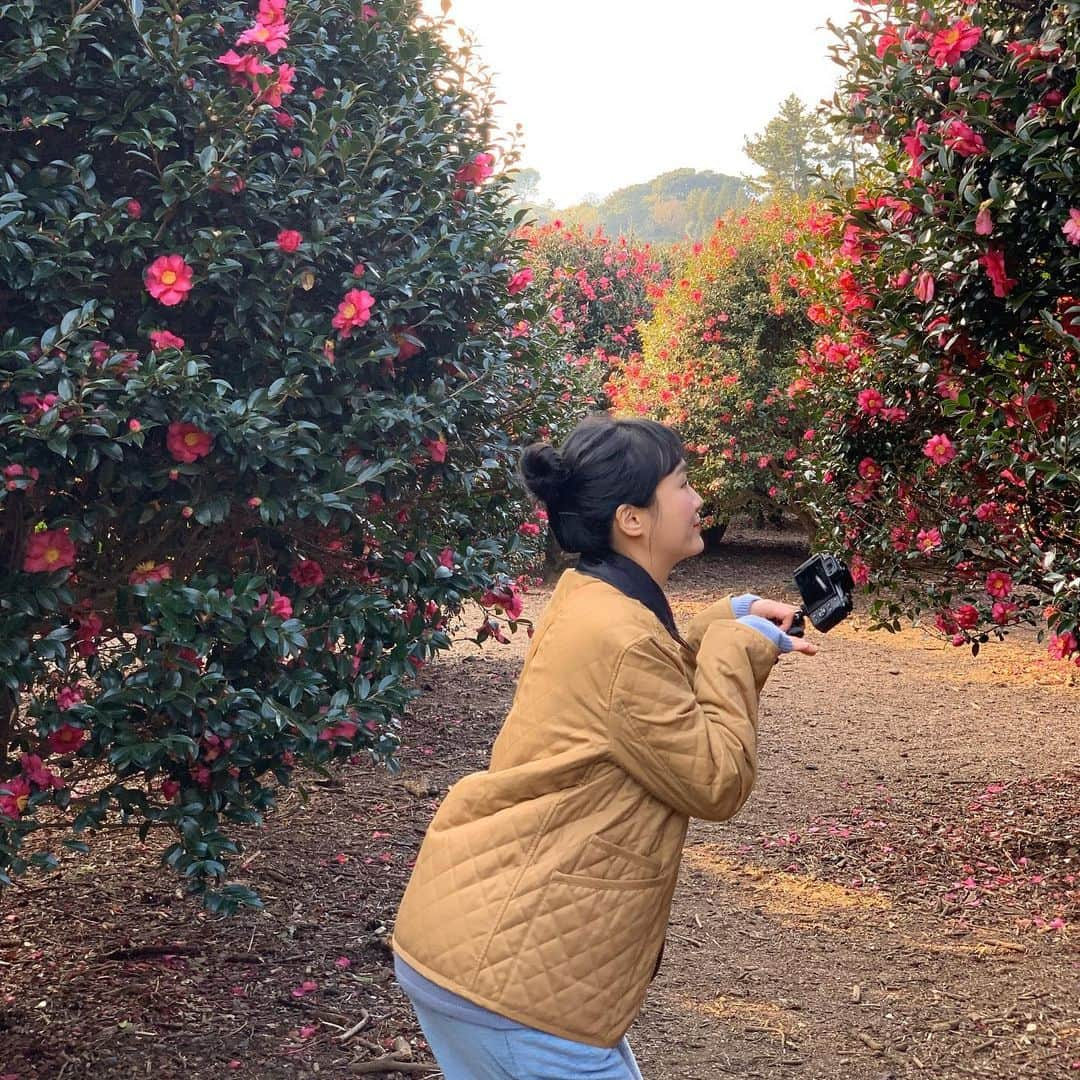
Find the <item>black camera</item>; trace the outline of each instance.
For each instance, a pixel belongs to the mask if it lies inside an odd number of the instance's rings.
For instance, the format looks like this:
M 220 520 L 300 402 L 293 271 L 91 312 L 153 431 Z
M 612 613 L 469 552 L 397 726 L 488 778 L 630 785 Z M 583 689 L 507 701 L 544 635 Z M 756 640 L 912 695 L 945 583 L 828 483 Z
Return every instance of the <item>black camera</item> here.
M 796 569 L 794 579 L 802 598 L 802 606 L 796 614 L 788 634 L 797 637 L 803 636 L 805 629 L 805 618 L 808 617 L 819 632 L 826 632 L 837 625 L 852 612 L 854 582 L 849 569 L 843 561 L 832 554 L 825 553 L 813 556 Z

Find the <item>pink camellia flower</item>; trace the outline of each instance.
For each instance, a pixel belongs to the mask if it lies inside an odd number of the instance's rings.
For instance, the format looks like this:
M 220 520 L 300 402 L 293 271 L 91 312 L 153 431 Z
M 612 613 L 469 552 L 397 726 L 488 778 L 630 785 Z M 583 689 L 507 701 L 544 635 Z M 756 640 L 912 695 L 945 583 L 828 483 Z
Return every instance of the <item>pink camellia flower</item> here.
M 231 49 L 216 58 L 216 62 L 227 68 L 232 85 L 246 86 L 253 92 L 258 90 L 257 78 L 274 72 L 272 66 L 261 61 L 253 54 L 240 55 Z
M 135 585 L 144 584 L 156 584 L 172 578 L 172 568 L 170 563 L 155 563 L 151 560 L 139 563 L 129 576 L 129 584 Z
M 376 7 L 372 4 L 364 2 L 361 6 L 360 17 L 363 22 L 376 22 L 378 15 Z
M 291 600 L 286 596 L 275 591 L 271 593 L 270 600 L 270 614 L 283 619 L 291 618 L 293 614 L 293 610 Z
M 448 450 L 448 443 L 442 439 L 425 439 L 423 442 L 428 451 L 430 457 L 433 462 L 438 463 L 445 462 Z
M 325 580 L 325 574 L 320 564 L 316 560 L 302 559 L 290 570 L 290 577 L 300 588 L 314 588 L 323 584 Z
M 454 565 L 454 553 L 452 548 L 444 548 L 439 554 L 437 558 L 437 564 L 445 568 L 453 569 Z
M 140 219 L 142 215 L 142 204 L 136 199 L 129 199 L 125 205 L 125 210 L 130 217 L 136 220 Z
M 531 522 L 525 522 L 519 525 L 517 532 L 522 535 L 534 537 L 539 535 L 541 528 L 538 524 Z
M 867 388 L 860 391 L 857 396 L 857 403 L 859 408 L 868 415 L 872 416 L 880 412 L 884 406 L 884 399 L 882 394 L 876 388 Z
M 510 279 L 507 288 L 507 293 L 512 296 L 524 292 L 533 281 L 534 277 L 533 270 L 527 266 L 515 273 Z
M 1069 212 L 1069 216 L 1062 228 L 1062 231 L 1071 244 L 1080 245 L 1080 209 L 1072 208 Z
M 940 532 L 937 528 L 919 530 L 916 537 L 916 547 L 921 551 L 925 553 L 929 553 L 939 548 L 942 543 L 942 538 Z
M 1001 249 L 991 248 L 977 260 L 984 269 L 991 282 L 994 296 L 1000 298 L 1007 297 L 1018 283 L 1018 280 L 1007 276 L 1004 253 Z
M 998 599 L 1004 599 L 1010 596 L 1013 590 L 1013 582 L 1010 575 L 1004 571 L 996 570 L 991 572 L 987 575 L 985 586 L 987 594 Z
M 166 306 L 174 306 L 184 301 L 193 287 L 192 276 L 192 269 L 180 254 L 168 254 L 155 259 L 146 270 L 144 277 L 146 287 L 152 297 Z
M 994 220 L 988 207 L 982 206 L 977 213 L 975 221 L 975 234 L 982 236 L 987 236 L 992 235 L 994 227 Z
M 883 475 L 881 467 L 872 457 L 866 457 L 859 462 L 857 469 L 859 476 L 864 480 L 870 483 L 876 483 L 880 481 Z
M 997 600 L 992 606 L 991 615 L 993 621 L 998 625 L 1005 625 L 1013 619 L 1018 610 L 1018 605 L 1010 601 Z
M 257 21 L 267 23 L 283 21 L 287 5 L 287 0 L 260 0 L 256 16 Z
M 936 289 L 936 282 L 933 274 L 927 271 L 923 271 L 918 275 L 914 289 L 914 293 L 917 299 L 924 303 L 930 302 L 934 297 Z
M 149 336 L 152 348 L 156 351 L 160 351 L 170 348 L 179 350 L 185 348 L 185 340 L 167 330 L 150 331 Z
M 168 426 L 166 440 L 167 447 L 175 460 L 190 464 L 210 453 L 213 446 L 213 436 L 192 423 L 173 421 Z
M 278 67 L 273 81 L 257 94 L 258 101 L 265 101 L 275 109 L 281 108 L 283 97 L 294 89 L 294 82 L 296 70 L 294 66 L 287 63 L 282 63 Z
M 900 44 L 900 40 L 898 32 L 896 28 L 892 26 L 885 26 L 877 39 L 875 50 L 878 58 L 883 59 L 892 49 L 899 49 Z
M 940 467 L 948 464 L 955 459 L 957 452 L 955 447 L 947 436 L 943 434 L 937 434 L 928 439 L 923 448 L 923 453 L 932 461 L 934 465 Z
M 26 573 L 51 572 L 74 565 L 76 554 L 75 546 L 66 528 L 32 533 L 28 539 L 22 569 Z
M 35 786 L 41 789 L 61 789 L 66 786 L 62 778 L 45 766 L 39 756 L 23 752 L 20 756 L 20 765 L 23 775 Z
M 284 229 L 279 232 L 276 239 L 278 248 L 284 252 L 290 253 L 295 252 L 303 241 L 302 234 L 298 231 L 290 229 Z
M 1077 651 L 1077 640 L 1073 632 L 1067 631 L 1061 635 L 1053 634 L 1048 645 L 1048 652 L 1052 659 L 1066 660 Z
M 521 615 L 523 607 L 523 601 L 517 586 L 511 583 L 503 586 L 492 587 L 484 592 L 480 600 L 481 605 L 485 607 L 493 607 L 498 611 L 503 611 L 509 619 L 514 620 Z
M 966 19 L 960 18 L 954 25 L 935 34 L 928 49 L 928 55 L 938 67 L 946 67 L 955 64 L 963 54 L 973 48 L 979 42 L 982 32 L 981 28 L 971 26 Z
M 929 125 L 924 121 L 920 119 L 913 130 L 902 137 L 901 141 L 904 151 L 908 155 L 910 160 L 907 172 L 910 177 L 917 178 L 921 177 L 924 171 L 921 162 L 921 156 L 926 151 L 921 137 L 929 131 Z
M 55 704 L 59 710 L 65 711 L 83 702 L 85 698 L 82 691 L 78 686 L 73 685 L 62 688 L 55 697 Z
M 319 741 L 333 741 L 337 739 L 342 739 L 348 741 L 353 739 L 356 735 L 359 729 L 359 725 L 352 721 L 343 721 L 337 724 L 329 726 L 322 731 L 319 736 Z
M 292 115 L 283 110 L 276 110 L 273 114 L 275 122 L 279 126 L 286 130 L 291 130 L 295 127 L 296 121 Z
M 62 757 L 76 752 L 86 739 L 86 732 L 72 724 L 65 724 L 47 734 L 44 741 L 49 743 L 49 748 L 54 754 L 58 754 Z
M 252 44 L 262 46 L 269 55 L 275 55 L 287 46 L 289 34 L 289 24 L 284 21 L 278 21 L 268 22 L 258 21 L 251 27 L 242 33 L 236 42 L 237 46 Z
M 986 146 L 980 134 L 959 118 L 954 117 L 946 124 L 943 134 L 943 140 L 947 148 L 963 157 L 980 155 L 986 152 Z
M 458 186 L 470 185 L 477 186 L 492 175 L 494 170 L 494 156 L 489 153 L 477 153 L 470 162 L 458 169 L 455 175 L 455 180 Z
M 338 330 L 342 339 L 348 338 L 353 330 L 366 324 L 371 316 L 371 310 L 375 302 L 374 297 L 366 290 L 351 289 L 345 295 L 339 304 L 337 311 L 332 321 L 333 327 Z
M 27 805 L 31 792 L 30 784 L 26 779 L 20 776 L 4 781 L 0 781 L 0 815 L 15 820 L 20 818 Z

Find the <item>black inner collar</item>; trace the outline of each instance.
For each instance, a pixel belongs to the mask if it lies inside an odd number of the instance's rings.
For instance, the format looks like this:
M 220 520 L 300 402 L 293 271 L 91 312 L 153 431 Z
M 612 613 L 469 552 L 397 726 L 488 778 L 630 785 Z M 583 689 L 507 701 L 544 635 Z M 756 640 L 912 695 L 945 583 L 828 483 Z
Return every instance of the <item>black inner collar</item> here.
M 657 618 L 677 642 L 687 645 L 678 631 L 670 605 L 663 590 L 644 568 L 629 558 L 613 551 L 600 555 L 582 555 L 575 569 L 579 572 L 601 579 L 612 585 L 628 596 L 645 605 Z

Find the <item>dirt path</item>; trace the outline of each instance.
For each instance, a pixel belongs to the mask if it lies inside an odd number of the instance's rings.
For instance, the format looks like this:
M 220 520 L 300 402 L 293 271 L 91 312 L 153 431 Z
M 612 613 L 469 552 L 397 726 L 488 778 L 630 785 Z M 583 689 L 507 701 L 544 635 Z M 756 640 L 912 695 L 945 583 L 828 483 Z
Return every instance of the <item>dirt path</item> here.
M 708 1080 L 730 1076 L 878 1080 L 894 1077 L 1076 1077 L 1080 1068 L 1080 955 L 1076 948 L 1080 862 L 1080 689 L 1032 643 L 994 647 L 975 660 L 912 631 L 898 637 L 869 634 L 858 619 L 829 635 L 818 658 L 785 658 L 765 688 L 759 786 L 734 823 L 693 825 L 662 971 L 630 1036 L 647 1080 Z M 397 779 L 357 766 L 332 787 L 313 782 L 305 800 L 290 792 L 267 829 L 249 834 L 241 877 L 261 890 L 267 909 L 225 921 L 208 918 L 179 896 L 172 877 L 155 866 L 159 845 L 119 837 L 5 897 L 0 910 L 0 1080 L 340 1076 L 389 1051 L 428 1061 L 414 1024 L 388 973 L 387 933 L 408 866 L 439 795 L 461 774 L 481 767 L 513 690 L 524 641 L 479 653 L 463 647 L 424 672 L 428 693 L 409 720 L 405 771 Z M 744 589 L 790 597 L 790 572 L 803 553 L 783 538 L 745 534 L 672 579 L 675 612 L 683 618 L 713 596 Z M 547 594 L 535 594 L 529 610 L 539 611 Z

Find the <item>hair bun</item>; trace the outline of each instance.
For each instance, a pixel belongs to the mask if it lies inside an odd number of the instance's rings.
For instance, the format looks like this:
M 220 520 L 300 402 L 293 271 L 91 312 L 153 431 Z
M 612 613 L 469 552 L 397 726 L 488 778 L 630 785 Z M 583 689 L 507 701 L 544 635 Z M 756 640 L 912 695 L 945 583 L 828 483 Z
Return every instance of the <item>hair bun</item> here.
M 521 475 L 528 489 L 549 508 L 560 499 L 570 475 L 569 471 L 555 447 L 548 443 L 536 443 L 527 447 L 523 452 L 521 462 Z

